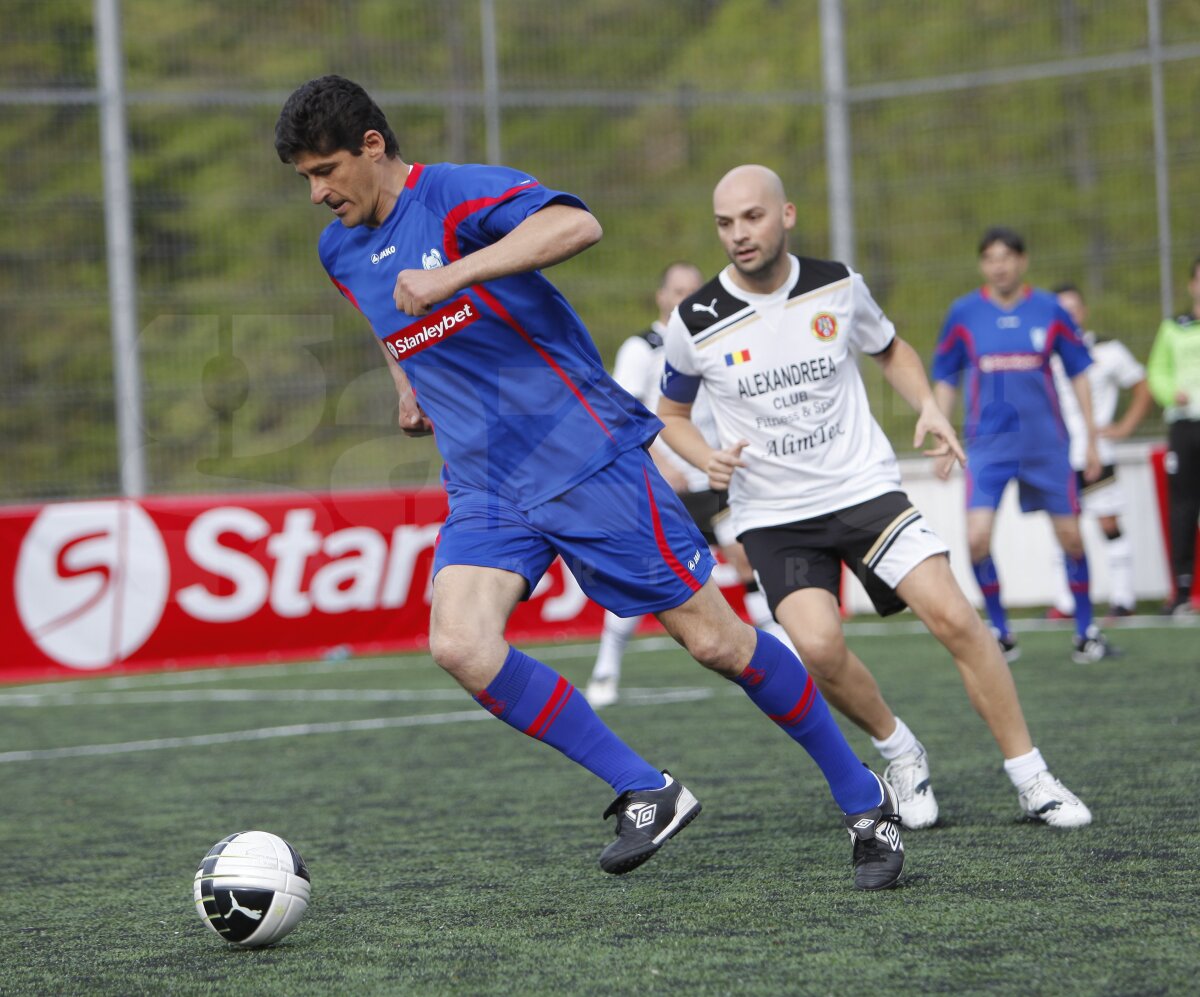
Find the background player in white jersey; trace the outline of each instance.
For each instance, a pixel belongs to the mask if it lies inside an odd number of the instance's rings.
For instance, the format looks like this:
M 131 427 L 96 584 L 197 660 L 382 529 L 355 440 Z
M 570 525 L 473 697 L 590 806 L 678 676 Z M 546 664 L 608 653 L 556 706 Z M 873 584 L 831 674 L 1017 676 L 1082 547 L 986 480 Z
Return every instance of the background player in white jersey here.
M 1088 308 L 1079 287 L 1068 283 L 1054 288 L 1055 296 L 1080 329 L 1094 361 L 1086 370 L 1092 397 L 1093 421 L 1097 432 L 1096 445 L 1102 468 L 1099 478 L 1090 482 L 1084 480 L 1087 440 L 1086 426 L 1072 387 L 1057 357 L 1051 358 L 1062 414 L 1070 435 L 1070 462 L 1075 470 L 1083 513 L 1095 516 L 1104 535 L 1110 590 L 1110 617 L 1132 616 L 1136 601 L 1133 582 L 1133 551 L 1128 537 L 1123 534 L 1118 517 L 1125 512 L 1125 496 L 1116 472 L 1113 441 L 1128 438 L 1149 411 L 1152 401 L 1145 370 L 1123 343 L 1114 339 L 1099 339 L 1087 326 Z M 1074 614 L 1075 601 L 1067 582 L 1065 567 L 1060 550 L 1056 575 L 1058 582 L 1055 603 L 1047 615 L 1051 618 L 1067 618 Z M 1115 420 L 1121 390 L 1130 390 L 1130 401 L 1121 419 Z
M 797 217 L 777 175 L 763 166 L 736 167 L 717 184 L 713 200 L 718 234 L 732 264 L 679 307 L 668 326 L 661 416 L 666 440 L 676 451 L 707 472 L 713 487 L 728 487 L 735 526 L 774 610 L 829 701 L 870 735 L 901 798 L 901 817 L 907 827 L 926 827 L 938 819 L 925 748 L 886 703 L 872 674 L 845 643 L 837 600 L 843 562 L 857 573 L 882 615 L 909 606 L 952 654 L 972 703 L 996 738 L 1026 816 L 1060 827 L 1088 824 L 1090 811 L 1054 777 L 1030 739 L 1011 674 L 995 640 L 960 589 L 950 570 L 946 548 L 902 492 L 896 455 L 871 413 L 856 359 L 861 351 L 873 356 L 890 384 L 917 412 L 914 447 L 932 434 L 938 443 L 928 454 L 965 457 L 953 429 L 936 405 L 921 361 L 873 300 L 862 277 L 842 264 L 794 257 L 787 252 L 787 237 Z M 691 402 L 701 384 L 706 390 L 725 447 L 714 450 L 690 422 Z
M 786 633 L 774 621 L 740 544 L 736 540 L 729 527 L 725 493 L 711 490 L 706 474 L 683 460 L 659 438 L 648 450 L 660 472 L 679 496 L 707 542 L 718 545 L 726 562 L 734 567 L 745 588 L 745 604 L 751 623 L 788 643 Z M 628 338 L 617 351 L 612 378 L 652 411 L 656 407 L 663 368 L 663 339 L 669 317 L 679 303 L 698 289 L 704 281 L 698 266 L 681 260 L 665 267 L 655 294 L 658 317 L 647 330 Z M 597 658 L 584 694 L 595 709 L 617 702 L 624 652 L 644 616 L 621 617 L 607 610 L 600 640 Z M 716 439 L 716 426 L 701 393 L 693 409 L 693 419 L 710 442 Z

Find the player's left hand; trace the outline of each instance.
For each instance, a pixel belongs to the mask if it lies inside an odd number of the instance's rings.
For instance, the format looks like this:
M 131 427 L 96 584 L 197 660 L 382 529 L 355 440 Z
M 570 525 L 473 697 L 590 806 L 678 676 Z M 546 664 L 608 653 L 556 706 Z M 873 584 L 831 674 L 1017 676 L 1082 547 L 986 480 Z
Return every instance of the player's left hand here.
M 932 435 L 935 440 L 935 446 L 922 450 L 925 456 L 948 459 L 936 461 L 941 477 L 941 467 L 948 474 L 954 460 L 964 467 L 967 461 L 965 453 L 952 426 L 935 402 L 931 400 L 921 408 L 915 428 L 913 444 L 914 448 L 923 448 L 927 435 Z
M 393 296 L 397 309 L 410 316 L 418 316 L 427 314 L 435 304 L 445 300 L 461 289 L 455 282 L 453 276 L 448 273 L 450 267 L 443 267 L 432 270 L 403 270 L 397 275 Z

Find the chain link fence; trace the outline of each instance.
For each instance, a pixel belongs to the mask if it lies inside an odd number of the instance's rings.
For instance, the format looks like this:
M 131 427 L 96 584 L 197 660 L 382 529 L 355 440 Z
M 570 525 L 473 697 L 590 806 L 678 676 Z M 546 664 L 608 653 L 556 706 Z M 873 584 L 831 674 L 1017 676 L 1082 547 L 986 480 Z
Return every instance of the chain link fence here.
M 120 0 L 142 407 L 137 432 L 147 491 L 158 493 L 341 488 L 433 482 L 440 465 L 431 444 L 397 434 L 392 386 L 367 328 L 324 278 L 314 247 L 327 213 L 308 205 L 304 185 L 273 154 L 273 123 L 287 93 L 306 78 L 337 71 L 364 84 L 389 115 L 407 162 L 502 160 L 583 197 L 606 228 L 605 240 L 552 275 L 588 323 L 605 357 L 653 317 L 653 285 L 666 262 L 684 257 L 713 272 L 724 263 L 711 223 L 710 188 L 731 165 L 757 160 L 778 170 L 800 212 L 793 249 L 815 256 L 831 253 L 822 67 L 839 53 L 821 50 L 820 0 L 595 0 L 576 6 L 540 0 L 328 0 L 281 5 L 258 0 Z M 854 261 L 901 332 L 928 358 L 947 303 L 978 282 L 974 243 L 986 225 L 1004 222 L 1026 233 L 1035 284 L 1077 281 L 1088 295 L 1096 329 L 1123 339 L 1144 359 L 1163 310 L 1164 273 L 1181 281 L 1200 244 L 1200 5 L 1166 0 L 976 0 L 934 5 L 911 0 L 843 0 Z M 0 445 L 3 451 L 2 502 L 108 495 L 121 491 L 99 106 L 96 12 L 90 0 L 8 0 L 0 52 L 0 145 L 6 166 L 9 218 L 0 237 Z M 900 451 L 911 441 L 911 415 L 866 367 L 877 413 Z M 1156 105 L 1166 132 L 1154 133 Z

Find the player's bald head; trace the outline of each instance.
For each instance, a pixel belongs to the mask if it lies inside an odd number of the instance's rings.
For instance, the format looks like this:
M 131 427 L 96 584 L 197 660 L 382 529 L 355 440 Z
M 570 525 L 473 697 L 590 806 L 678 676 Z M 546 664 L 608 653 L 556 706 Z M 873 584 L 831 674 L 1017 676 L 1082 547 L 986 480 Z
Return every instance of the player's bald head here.
M 752 202 L 768 208 L 782 207 L 787 201 L 782 181 L 774 171 L 767 167 L 756 164 L 744 164 L 732 169 L 723 176 L 713 190 L 714 210 L 718 215 L 722 213 L 720 205 L 731 200 L 738 203 Z
M 758 293 L 769 293 L 785 278 L 790 269 L 787 251 L 787 238 L 796 221 L 796 208 L 787 200 L 780 177 L 769 168 L 755 164 L 745 164 L 732 169 L 721 178 L 713 191 L 713 206 L 718 236 L 737 274 L 734 278 L 746 289 Z

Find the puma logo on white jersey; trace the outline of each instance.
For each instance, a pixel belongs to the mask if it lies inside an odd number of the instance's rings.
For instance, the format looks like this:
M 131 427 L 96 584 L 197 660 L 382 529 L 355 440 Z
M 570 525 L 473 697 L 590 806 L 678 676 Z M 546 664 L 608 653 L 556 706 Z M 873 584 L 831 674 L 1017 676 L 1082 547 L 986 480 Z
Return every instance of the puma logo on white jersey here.
M 716 307 L 718 299 L 714 298 L 709 305 L 705 305 L 698 303 L 693 303 L 692 308 L 693 312 L 707 312 L 711 314 L 714 319 L 718 317 Z

